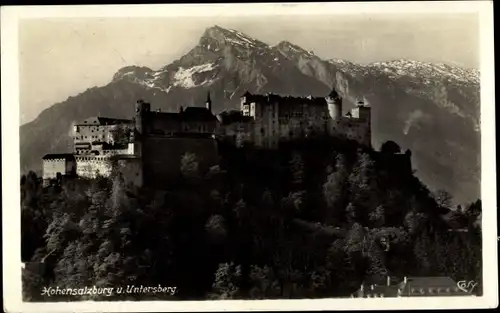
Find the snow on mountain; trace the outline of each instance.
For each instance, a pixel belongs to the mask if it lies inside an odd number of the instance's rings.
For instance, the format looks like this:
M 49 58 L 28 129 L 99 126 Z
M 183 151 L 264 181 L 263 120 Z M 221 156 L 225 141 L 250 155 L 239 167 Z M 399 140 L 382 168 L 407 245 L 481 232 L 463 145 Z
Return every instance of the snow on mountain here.
M 412 60 L 401 59 L 385 62 L 378 62 L 372 63 L 367 66 L 369 68 L 376 68 L 392 75 L 391 78 L 397 78 L 404 75 L 416 77 L 432 78 L 445 79 L 449 80 L 451 79 L 460 82 L 472 83 L 479 84 L 479 71 L 474 69 L 467 69 L 442 63 L 433 63 L 423 62 Z
M 229 37 L 225 39 L 228 41 L 236 44 L 254 47 L 256 46 L 256 41 L 252 38 L 246 35 L 241 32 L 231 29 L 228 29 L 229 32 L 233 34 L 237 38 L 231 38 Z
M 185 88 L 190 88 L 210 84 L 214 79 L 206 79 L 200 83 L 196 83 L 193 79 L 193 75 L 200 73 L 205 73 L 213 70 L 218 66 L 212 63 L 205 64 L 199 65 L 193 67 L 184 69 L 185 68 L 180 67 L 173 77 L 174 80 L 172 86 L 179 86 Z
M 288 41 L 282 41 L 275 46 L 274 47 L 286 55 L 290 53 L 294 53 L 297 57 L 299 55 L 303 57 L 313 57 L 315 56 L 313 52 L 312 51 L 308 51 L 304 49 L 297 45 L 293 44 Z

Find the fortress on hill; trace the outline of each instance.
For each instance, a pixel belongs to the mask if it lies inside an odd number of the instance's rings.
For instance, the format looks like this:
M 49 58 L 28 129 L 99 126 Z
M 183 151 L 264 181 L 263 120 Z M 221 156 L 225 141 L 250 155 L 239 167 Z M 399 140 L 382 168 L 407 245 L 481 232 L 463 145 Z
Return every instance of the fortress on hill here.
M 255 95 L 247 92 L 241 96 L 241 110 L 225 111 L 216 115 L 212 113 L 212 105 L 209 93 L 204 107 L 192 107 L 182 108 L 176 113 L 169 113 L 151 109 L 151 104 L 138 100 L 135 106 L 135 116 L 131 120 L 100 117 L 92 117 L 75 124 L 73 130 L 74 152 L 67 154 L 48 154 L 43 157 L 43 176 L 45 184 L 64 176 L 75 176 L 93 178 L 98 175 L 109 176 L 114 168 L 118 168 L 127 182 L 140 186 L 166 183 L 169 177 L 179 174 L 182 157 L 187 153 L 193 153 L 196 157 L 201 171 L 218 164 L 218 143 L 227 142 L 238 147 L 249 145 L 264 149 L 277 149 L 279 144 L 290 140 L 318 135 L 339 136 L 356 141 L 367 146 L 371 146 L 371 108 L 362 102 L 345 115 L 342 114 L 342 97 L 333 89 L 327 97 L 285 97 L 273 94 Z

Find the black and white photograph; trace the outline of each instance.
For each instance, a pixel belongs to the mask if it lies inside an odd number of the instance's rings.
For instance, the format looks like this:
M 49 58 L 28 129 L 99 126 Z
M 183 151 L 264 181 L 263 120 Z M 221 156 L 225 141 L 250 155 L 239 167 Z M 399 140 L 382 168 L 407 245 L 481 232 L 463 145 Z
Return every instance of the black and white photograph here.
M 2 131 L 4 278 L 4 296 L 9 312 L 63 312 L 59 305 L 75 312 L 86 305 L 108 311 L 125 310 L 124 302 L 134 310 L 221 310 L 337 308 L 370 309 L 392 305 L 412 309 L 449 305 L 455 308 L 498 306 L 495 158 L 495 122 L 492 3 L 487 1 L 416 3 L 232 4 L 174 5 L 2 8 L 2 92 Z M 6 293 L 7 286 L 19 286 L 18 294 Z

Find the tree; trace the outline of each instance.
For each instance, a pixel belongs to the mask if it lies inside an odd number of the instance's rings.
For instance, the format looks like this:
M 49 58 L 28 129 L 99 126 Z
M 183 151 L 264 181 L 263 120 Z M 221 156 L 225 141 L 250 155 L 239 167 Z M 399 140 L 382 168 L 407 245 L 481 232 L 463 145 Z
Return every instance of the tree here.
M 375 163 L 370 157 L 370 155 L 366 153 L 358 153 L 358 158 L 357 162 L 349 176 L 349 185 L 351 193 L 351 201 L 356 206 L 358 214 L 357 215 L 358 221 L 365 222 L 368 220 L 368 215 L 380 202 L 379 189 L 376 172 Z
M 208 233 L 209 237 L 213 240 L 217 242 L 223 241 L 226 237 L 227 235 L 227 231 L 225 223 L 225 219 L 220 215 L 211 215 L 205 224 L 205 228 Z
M 267 266 L 260 266 L 252 265 L 250 275 L 251 288 L 249 293 L 250 299 L 263 299 L 276 298 L 281 295 L 281 287 L 279 282 L 274 271 L 271 267 Z
M 196 154 L 188 152 L 182 156 L 181 161 L 181 172 L 183 176 L 189 179 L 195 179 L 199 178 L 199 163 Z
M 294 216 L 299 215 L 304 212 L 306 207 L 305 208 L 306 192 L 304 191 L 298 191 L 296 192 L 290 192 L 290 194 L 282 200 L 282 205 L 284 208 L 284 214 L 291 217 Z
M 404 224 L 412 235 L 416 233 L 424 227 L 429 218 L 428 218 L 427 214 L 419 212 L 413 211 L 409 211 L 406 215 L 404 219 Z
M 232 263 L 224 263 L 220 264 L 215 274 L 214 282 L 212 286 L 213 290 L 211 297 L 213 298 L 222 300 L 227 299 L 235 299 L 240 291 L 239 285 L 239 281 L 241 277 L 241 266 L 236 264 Z
M 338 203 L 340 200 L 343 192 L 343 188 L 344 178 L 340 172 L 336 171 L 327 176 L 327 180 L 323 186 L 323 191 L 326 202 L 329 208 L 333 208 L 338 205 Z
M 452 204 L 453 198 L 451 194 L 445 190 L 443 189 L 438 189 L 433 195 L 434 198 L 438 206 L 445 208 L 450 209 L 452 208 Z
M 346 208 L 345 211 L 346 220 L 349 225 L 351 225 L 357 221 L 357 210 L 355 206 L 351 203 L 349 203 Z
M 119 125 L 115 125 L 111 131 L 111 135 L 112 143 L 115 145 L 119 146 L 123 146 L 127 145 L 130 141 L 131 136 L 132 132 L 132 129 L 126 126 Z
M 393 141 L 387 141 L 383 143 L 381 147 L 381 152 L 385 155 L 390 155 L 397 154 L 401 152 L 401 148 Z
M 365 238 L 365 231 L 363 227 L 358 223 L 354 223 L 351 227 L 347 234 L 346 239 L 345 248 L 348 253 L 355 252 L 361 252 L 363 249 L 363 245 Z
M 348 178 L 345 156 L 341 154 L 336 157 L 335 167 L 335 171 L 329 174 L 326 181 L 323 185 L 323 193 L 327 206 L 328 210 L 326 216 L 326 222 L 331 223 L 336 219 L 337 220 L 341 219 L 343 215 L 342 208 L 345 204 L 344 203 L 346 191 L 347 176 Z
M 374 227 L 382 227 L 385 223 L 385 210 L 383 206 L 381 205 L 379 205 L 374 211 L 369 214 L 369 217 L 370 221 Z
M 292 153 L 292 157 L 289 164 L 290 166 L 290 170 L 292 178 L 292 185 L 297 186 L 301 186 L 304 182 L 305 170 L 304 165 L 304 161 L 302 156 L 299 151 L 295 151 Z
M 480 199 L 479 199 L 474 202 L 468 205 L 465 210 L 464 214 L 467 219 L 468 219 L 469 223 L 470 224 L 481 227 L 482 211 L 482 204 Z

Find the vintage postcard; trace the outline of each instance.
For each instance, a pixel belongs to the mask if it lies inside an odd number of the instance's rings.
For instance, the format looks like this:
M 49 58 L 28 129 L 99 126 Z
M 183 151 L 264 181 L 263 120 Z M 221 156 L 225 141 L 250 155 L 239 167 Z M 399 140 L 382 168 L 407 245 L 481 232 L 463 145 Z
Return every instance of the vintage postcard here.
M 2 7 L 2 128 L 4 309 L 11 312 L 334 310 L 492 308 L 498 305 L 496 208 L 495 117 L 492 1 L 457 2 L 244 4 Z

